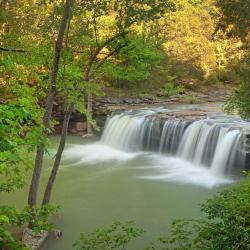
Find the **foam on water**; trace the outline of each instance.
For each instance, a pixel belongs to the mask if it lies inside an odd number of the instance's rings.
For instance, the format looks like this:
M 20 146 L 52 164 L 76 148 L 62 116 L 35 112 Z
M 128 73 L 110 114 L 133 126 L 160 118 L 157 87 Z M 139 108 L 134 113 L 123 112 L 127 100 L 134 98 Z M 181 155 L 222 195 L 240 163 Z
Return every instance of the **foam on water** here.
M 130 161 L 131 169 L 140 169 L 141 172 L 134 177 L 141 179 L 148 180 L 161 181 L 174 182 L 182 184 L 189 184 L 209 188 L 224 184 L 232 183 L 231 179 L 224 177 L 219 177 L 211 171 L 211 169 L 196 166 L 189 162 L 175 157 L 165 157 L 161 155 L 142 152 L 131 153 L 120 151 L 108 146 L 103 145 L 99 143 L 92 143 L 94 144 L 82 145 L 72 145 L 67 149 L 65 151 L 63 160 L 72 162 L 67 166 L 84 166 L 85 164 L 92 165 L 103 163 L 109 163 L 111 167 L 114 164 L 123 168 L 127 161 Z M 139 157 L 146 164 L 142 167 L 141 164 L 138 160 Z
M 165 181 L 178 183 L 183 184 L 190 184 L 207 188 L 212 188 L 219 185 L 232 183 L 233 181 L 232 179 L 215 175 L 211 170 L 207 168 L 202 166 L 198 167 L 190 163 L 179 158 L 173 157 L 167 157 L 156 155 L 152 155 L 147 157 L 151 163 L 152 170 L 155 174 L 143 175 L 138 178 L 144 179 L 160 181 Z
M 121 162 L 133 159 L 142 154 L 142 152 L 138 152 L 134 153 L 121 151 L 108 146 L 104 145 L 100 143 L 92 143 L 94 144 L 80 145 L 70 145 L 70 147 L 65 150 L 63 159 L 67 161 L 74 161 L 73 165 L 80 165 L 86 163 L 91 164 L 95 164 L 105 162 Z
M 250 128 L 250 123 L 245 124 L 240 118 L 228 116 L 214 115 L 198 121 L 168 120 L 164 122 L 157 118 L 156 114 L 160 113 L 169 112 L 169 110 L 159 108 L 157 109 L 142 109 L 121 113 L 108 118 L 100 141 L 96 143 L 85 145 L 71 145 L 64 153 L 64 160 L 69 161 L 71 166 L 76 165 L 109 163 L 109 166 L 115 166 L 128 167 L 143 171 L 143 173 L 136 174 L 138 178 L 161 181 L 165 181 L 196 185 L 202 186 L 208 188 L 232 182 L 230 178 L 231 174 L 236 170 L 242 170 L 244 167 L 244 153 L 242 149 L 242 132 L 245 127 Z M 141 167 L 141 159 L 145 166 Z M 130 160 L 129 164 L 125 163 Z

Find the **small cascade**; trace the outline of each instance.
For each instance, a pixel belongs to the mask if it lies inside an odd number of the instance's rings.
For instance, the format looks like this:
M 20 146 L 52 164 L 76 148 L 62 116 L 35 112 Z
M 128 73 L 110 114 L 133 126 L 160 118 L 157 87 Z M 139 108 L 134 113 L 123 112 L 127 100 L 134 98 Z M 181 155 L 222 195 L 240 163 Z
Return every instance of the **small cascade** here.
M 139 139 L 142 151 L 143 150 L 157 152 L 158 152 L 159 148 L 160 135 L 161 133 L 160 121 L 158 120 L 155 117 L 151 119 L 145 119 L 143 126 L 141 128 Z
M 158 152 L 162 154 L 171 155 L 190 162 L 197 166 L 203 166 L 211 169 L 212 172 L 217 175 L 230 174 L 235 167 L 243 168 L 244 156 L 242 149 L 242 132 L 240 128 L 235 129 L 235 124 L 223 120 L 218 118 L 209 118 L 191 122 L 176 119 L 168 120 L 163 123 L 156 114 L 162 111 L 156 110 L 148 110 L 144 109 L 137 111 L 132 111 L 113 116 L 107 120 L 103 134 L 101 139 L 101 143 L 120 150 L 130 152 L 143 151 Z
M 141 117 L 129 115 L 115 115 L 115 116 L 108 120 L 106 126 L 105 124 L 105 129 L 101 138 L 102 143 L 120 150 L 129 151 L 140 150 L 142 146 L 139 139 L 140 137 L 140 132 L 145 120 L 144 117 Z
M 131 152 L 143 150 L 152 151 L 158 151 L 159 147 L 160 135 L 161 131 L 160 124 L 159 120 L 150 116 L 156 113 L 162 111 L 157 109 L 155 110 L 145 110 L 143 109 L 136 112 L 135 111 L 127 112 L 117 115 L 115 115 L 107 120 L 105 126 L 103 134 L 101 138 L 101 143 L 102 143 L 120 150 L 129 151 Z
M 212 161 L 217 145 L 219 144 L 221 140 L 227 132 L 229 128 L 228 127 L 224 127 L 219 124 L 209 124 L 209 122 L 205 120 L 200 120 L 190 125 L 183 137 L 178 150 L 178 156 L 184 159 L 194 162 L 199 165 L 210 165 Z
M 237 164 L 237 149 L 239 145 L 240 141 L 240 137 L 241 135 L 239 130 L 231 130 L 233 131 L 228 131 L 225 135 L 221 140 L 216 149 L 211 166 L 212 172 L 213 172 L 218 175 L 222 175 L 226 173 L 230 173 L 231 172 L 233 167 Z
M 216 121 L 200 120 L 190 125 L 186 131 L 181 141 L 177 154 L 180 158 L 185 159 L 198 165 L 202 165 L 204 166 L 211 167 L 212 171 L 218 173 L 222 174 L 231 171 L 226 171 L 232 168 L 234 164 L 237 165 L 237 152 L 240 147 L 240 140 L 241 134 L 240 130 L 231 130 L 230 126 L 222 123 L 216 123 Z
M 187 122 L 179 120 L 169 120 L 171 121 L 166 121 L 163 127 L 159 148 L 159 152 L 162 153 L 166 153 L 171 155 L 175 155 L 180 144 L 180 142 L 186 129 L 189 124 Z

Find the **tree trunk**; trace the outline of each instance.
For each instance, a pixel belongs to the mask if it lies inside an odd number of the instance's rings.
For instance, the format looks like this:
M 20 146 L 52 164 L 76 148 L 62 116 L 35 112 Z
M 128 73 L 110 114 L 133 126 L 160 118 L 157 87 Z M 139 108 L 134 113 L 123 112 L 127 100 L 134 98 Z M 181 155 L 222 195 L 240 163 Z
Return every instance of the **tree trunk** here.
M 88 113 L 92 115 L 92 110 L 93 100 L 93 96 L 92 94 L 88 94 L 87 105 L 87 107 Z M 87 134 L 93 134 L 93 131 L 91 123 L 88 121 L 87 124 Z
M 64 149 L 67 136 L 68 126 L 72 111 L 73 111 L 74 107 L 74 105 L 69 105 L 69 106 L 66 111 L 64 117 L 63 125 L 61 135 L 59 146 L 57 151 L 56 156 L 52 170 L 50 175 L 49 180 L 46 187 L 43 199 L 42 205 L 45 205 L 49 203 L 50 201 L 53 185 L 55 181 L 60 164 L 62 155 Z
M 28 202 L 29 205 L 32 206 L 36 204 L 37 194 L 39 183 L 43 161 L 44 150 L 44 146 L 39 146 L 37 149 L 35 161 L 35 167 L 34 167 L 32 179 L 29 191 Z M 46 131 L 49 127 L 53 106 L 53 101 L 56 94 L 56 90 L 53 88 L 51 88 L 47 97 L 47 99 L 45 107 L 45 112 L 43 120 L 43 123 Z
M 57 39 L 55 47 L 51 79 L 50 90 L 47 97 L 45 108 L 45 113 L 43 119 L 44 128 L 46 134 L 49 127 L 50 127 L 50 123 L 53 106 L 54 99 L 56 94 L 56 84 L 58 72 L 59 64 L 60 53 L 62 48 L 64 35 L 65 33 L 67 23 L 69 19 L 72 0 L 66 0 L 62 17 L 60 25 Z M 28 201 L 28 205 L 32 207 L 32 206 L 36 205 L 37 201 L 37 195 L 39 184 L 42 166 L 43 162 L 44 150 L 44 146 L 40 145 L 37 150 L 34 169 L 30 187 Z

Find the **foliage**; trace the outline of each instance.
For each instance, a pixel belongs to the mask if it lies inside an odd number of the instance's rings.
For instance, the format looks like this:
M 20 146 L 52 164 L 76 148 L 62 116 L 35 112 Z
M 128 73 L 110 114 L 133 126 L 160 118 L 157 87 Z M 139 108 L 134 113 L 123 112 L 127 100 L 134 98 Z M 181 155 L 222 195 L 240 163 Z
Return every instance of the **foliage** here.
M 196 75 L 196 77 L 203 77 L 207 78 L 216 68 L 216 43 L 211 40 L 214 29 L 214 25 L 215 21 L 212 17 L 211 12 L 212 6 L 208 6 L 208 2 L 205 0 L 203 4 L 196 2 L 179 0 L 175 2 L 177 6 L 177 11 L 169 13 L 162 19 L 165 28 L 163 31 L 165 36 L 164 49 L 173 58 L 172 62 L 175 66 L 179 67 L 184 65 L 184 69 L 186 69 L 188 75 Z
M 164 96 L 169 97 L 175 94 L 182 94 L 185 90 L 184 86 L 180 84 L 177 85 L 175 82 L 176 77 L 168 76 L 167 77 L 167 81 L 163 87 L 162 91 L 161 92 Z
M 5 104 L 0 105 L 0 138 L 1 142 L 0 151 L 0 175 L 5 175 L 5 182 L 0 184 L 0 192 L 9 192 L 16 188 L 21 188 L 24 184 L 24 173 L 20 168 L 24 165 L 26 170 L 30 167 L 29 163 L 24 156 L 33 151 L 35 146 L 41 143 L 46 143 L 41 137 L 42 127 L 39 125 L 41 120 L 40 113 L 40 109 L 36 103 L 36 99 L 21 97 L 21 96 L 17 99 Z M 23 87 L 21 91 L 20 95 L 25 93 L 25 87 Z M 18 88 L 14 89 L 17 93 Z M 29 88 L 29 94 L 32 94 Z
M 250 82 L 246 82 L 246 83 L 241 84 L 241 86 L 236 90 L 234 94 L 225 105 L 225 111 L 231 113 L 235 111 L 238 111 L 241 117 L 246 118 L 250 118 Z
M 136 35 L 128 37 L 127 46 L 121 49 L 119 53 L 116 56 L 114 60 L 110 61 L 106 64 L 104 69 L 106 76 L 112 79 L 116 84 L 117 82 L 121 85 L 127 85 L 133 87 L 141 81 L 145 81 L 149 79 L 152 70 L 160 66 L 162 56 L 153 43 L 149 40 L 145 40 L 143 36 Z
M 226 31 L 229 35 L 234 36 L 239 36 L 242 40 L 244 45 L 246 45 L 246 52 L 243 57 L 240 63 L 240 67 L 235 68 L 240 72 L 237 72 L 241 79 L 241 84 L 229 101 L 227 103 L 225 107 L 225 111 L 231 112 L 237 110 L 243 118 L 250 118 L 250 103 L 249 99 L 250 93 L 249 67 L 250 63 L 249 56 L 249 34 L 250 30 L 249 26 L 250 18 L 250 14 L 249 10 L 250 2 L 249 0 L 244 1 L 242 0 L 231 0 L 227 1 L 217 0 L 217 4 L 222 13 L 219 24 L 219 27 Z
M 166 237 L 161 237 L 158 239 L 158 243 L 152 245 L 149 249 L 153 250 L 160 249 L 164 250 L 168 249 L 179 250 L 191 250 L 232 249 L 249 249 L 250 245 L 250 216 L 249 212 L 250 200 L 250 175 L 245 180 L 237 184 L 230 188 L 219 193 L 212 198 L 208 199 L 201 207 L 201 211 L 205 213 L 207 219 L 199 220 L 177 220 L 173 222 L 170 236 Z
M 38 101 L 34 94 L 35 89 L 25 85 L 20 86 L 13 82 L 13 86 L 5 86 L 4 89 L 7 89 L 11 99 L 0 105 L 0 139 L 1 143 L 0 148 L 0 177 L 1 181 L 0 186 L 0 192 L 10 192 L 16 189 L 22 188 L 26 182 L 26 172 L 31 166 L 30 156 L 36 146 L 42 144 L 46 144 L 47 140 L 41 136 L 43 129 L 41 122 L 42 110 L 38 103 Z M 13 238 L 7 226 L 12 225 L 20 226 L 27 222 L 28 214 L 28 210 L 20 212 L 13 207 L 6 206 L 1 204 L 0 209 L 0 248 L 6 247 L 9 249 L 27 249 L 21 243 Z
M 198 102 L 197 96 L 193 93 L 191 93 L 186 96 L 185 97 L 185 102 L 190 104 L 194 104 Z
M 30 168 L 30 164 L 25 156 L 34 150 L 34 147 L 41 142 L 40 134 L 42 130 L 40 126 L 35 123 L 40 121 L 39 111 L 36 104 L 36 99 L 22 97 L 28 90 L 23 87 L 22 91 L 18 92 L 18 88 L 15 88 L 15 93 L 20 95 L 17 100 L 12 100 L 12 102 L 0 105 L 0 138 L 1 142 L 0 151 L 0 176 L 1 180 L 0 187 L 0 192 L 10 192 L 17 188 L 21 188 L 25 185 L 26 179 L 25 172 Z M 6 225 L 12 225 L 14 224 L 20 226 L 22 220 L 20 214 L 17 210 L 12 207 L 8 207 L 1 205 L 0 208 L 0 247 L 7 247 L 10 249 L 24 249 L 19 242 L 14 239 L 6 228 Z
M 34 235 L 43 231 L 50 231 L 53 229 L 53 225 L 48 221 L 49 216 L 54 213 L 58 211 L 58 207 L 57 207 L 47 205 L 40 208 L 35 208 L 25 207 L 22 211 L 18 211 L 15 207 L 7 206 L 1 206 L 0 209 L 0 248 L 2 249 L 6 248 L 15 250 L 20 249 L 24 250 L 29 249 L 20 242 L 13 237 L 8 229 L 7 230 L 8 226 L 15 226 L 19 227 L 24 226 L 29 222 L 32 222 L 34 226 L 33 231 Z M 35 212 L 36 216 L 32 216 Z
M 119 222 L 115 222 L 106 229 L 99 229 L 92 233 L 88 234 L 81 234 L 80 240 L 75 242 L 73 245 L 74 248 L 78 250 L 112 250 L 110 249 L 122 250 L 126 249 L 125 247 L 135 238 L 140 237 L 143 232 L 143 230 L 136 228 L 132 222 L 123 223 Z
M 229 35 L 237 35 L 244 39 L 245 40 L 250 30 L 249 22 L 250 20 L 250 10 L 249 12 L 250 1 L 248 0 L 229 0 L 225 1 L 221 0 L 217 0 L 217 4 L 221 11 L 222 11 L 223 15 L 221 15 L 221 19 L 219 25 L 219 27 L 223 28 L 224 30 L 228 31 Z

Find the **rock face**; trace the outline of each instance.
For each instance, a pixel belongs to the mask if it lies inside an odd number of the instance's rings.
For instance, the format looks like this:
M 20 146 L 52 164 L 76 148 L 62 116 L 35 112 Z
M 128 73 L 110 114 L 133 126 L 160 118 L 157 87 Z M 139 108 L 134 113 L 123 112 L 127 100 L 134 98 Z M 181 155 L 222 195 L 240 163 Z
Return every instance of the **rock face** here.
M 37 234 L 33 234 L 32 230 L 28 228 L 27 228 L 23 230 L 22 242 L 23 244 L 28 246 L 29 247 L 33 250 L 37 250 L 40 249 L 40 248 L 47 238 L 48 236 L 48 232 L 46 231 L 42 233 Z
M 182 94 L 178 94 L 170 97 L 145 97 L 141 98 L 135 97 L 123 97 L 125 96 L 117 97 L 104 96 L 100 97 L 94 97 L 93 102 L 93 117 L 96 122 L 98 127 L 103 128 L 106 120 L 107 116 L 112 114 L 113 112 L 139 108 L 146 107 L 153 107 L 167 106 L 172 104 L 193 103 L 194 100 L 196 104 L 197 103 L 222 102 L 227 100 L 231 93 L 230 91 L 225 90 L 221 90 L 206 94 L 202 93 L 186 92 Z M 81 113 L 77 112 L 73 112 L 70 122 L 69 130 L 69 134 L 85 134 L 87 129 L 86 124 L 86 119 Z M 55 128 L 55 133 L 59 134 L 61 130 L 61 126 L 63 119 L 63 113 L 59 109 L 59 105 L 55 105 L 55 108 L 53 116 L 59 121 L 59 125 Z M 194 117 L 203 116 L 203 114 L 199 114 L 196 112 L 188 114 L 191 120 L 193 115 Z M 188 98 L 191 96 L 196 98 Z
M 87 127 L 87 122 L 85 121 L 79 121 L 77 122 L 71 122 L 69 125 L 69 130 L 71 134 L 84 134 L 85 131 L 86 133 Z
M 250 169 L 250 132 L 249 130 L 245 132 L 245 135 L 243 143 L 244 145 L 244 149 L 246 153 L 246 167 L 249 171 Z

